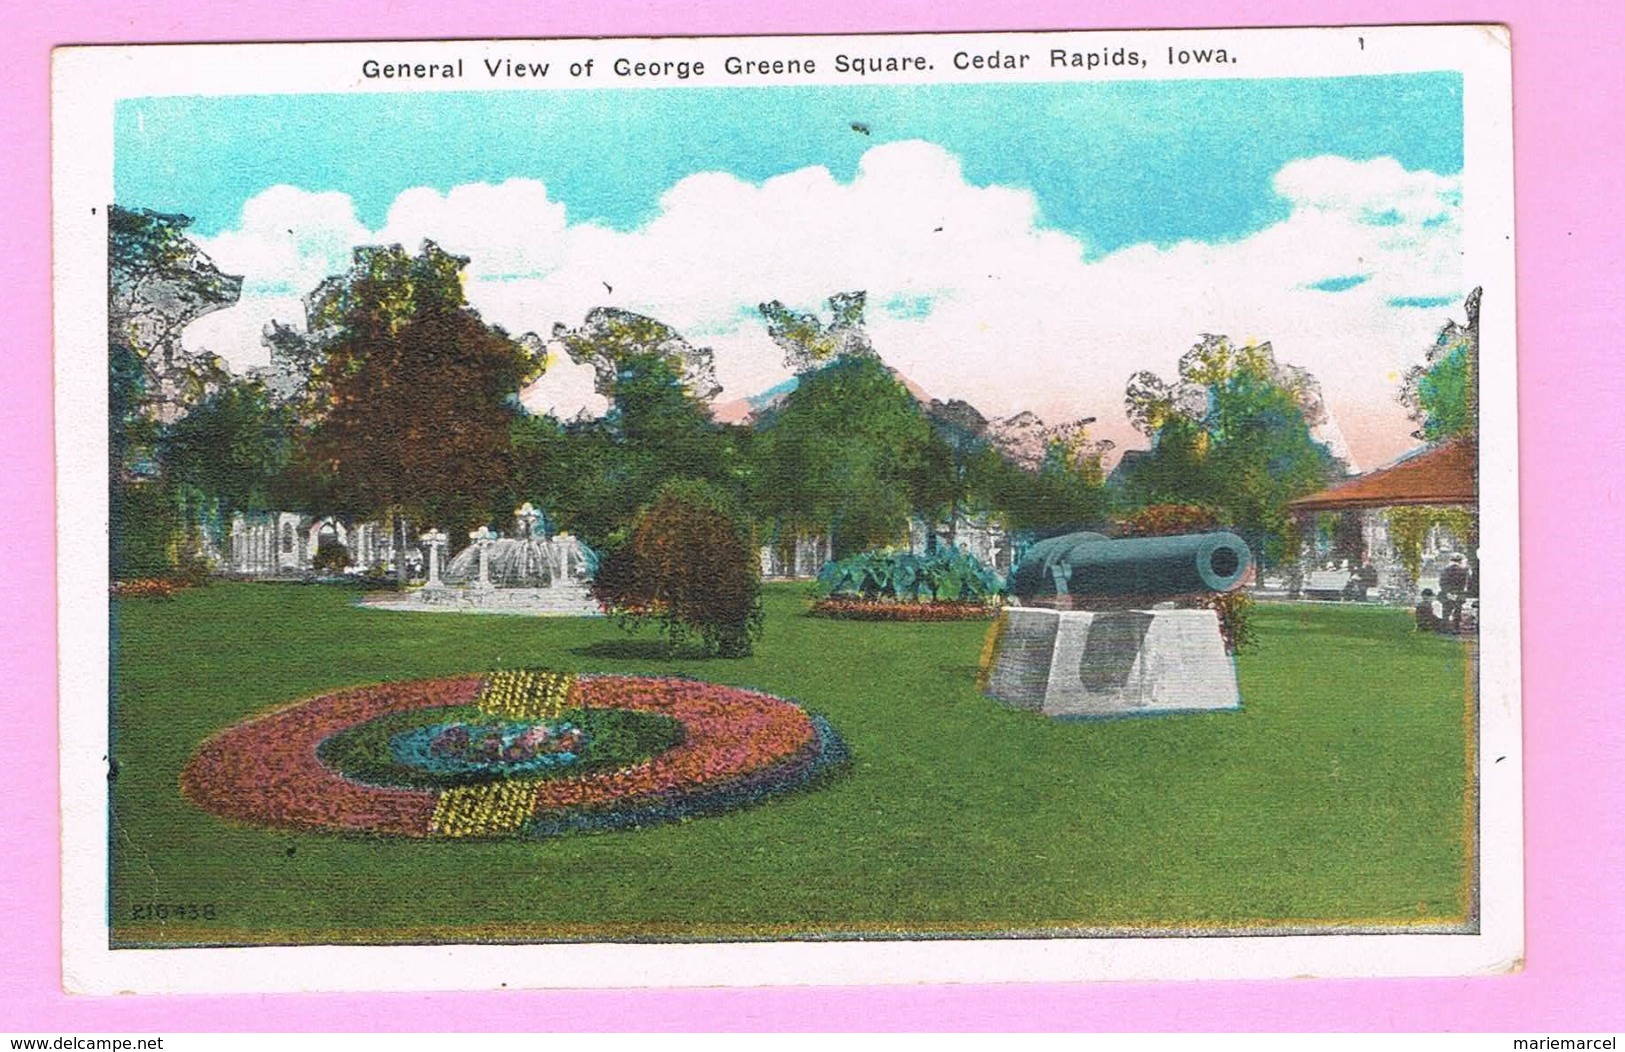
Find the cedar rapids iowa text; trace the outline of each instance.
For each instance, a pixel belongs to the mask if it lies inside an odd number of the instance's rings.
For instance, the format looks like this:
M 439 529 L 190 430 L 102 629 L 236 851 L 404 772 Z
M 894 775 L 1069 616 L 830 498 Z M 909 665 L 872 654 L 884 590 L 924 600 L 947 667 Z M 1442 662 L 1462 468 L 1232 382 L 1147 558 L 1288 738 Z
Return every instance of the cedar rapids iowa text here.
M 565 72 L 576 78 L 602 75 L 593 58 L 572 62 L 528 61 L 506 58 L 482 58 L 478 64 L 466 64 L 462 58 L 441 62 L 386 62 L 371 58 L 362 61 L 361 72 L 364 79 L 463 80 L 469 72 L 492 80 L 539 79 Z M 957 70 L 1016 71 L 1043 67 L 1094 70 L 1121 67 L 1148 67 L 1152 60 L 1139 51 L 1121 46 L 1079 51 L 1053 47 L 1041 53 L 996 49 L 984 52 L 958 50 L 944 60 Z M 608 63 L 608 73 L 615 78 L 633 79 L 670 77 L 682 80 L 704 77 L 716 71 L 715 61 L 616 57 Z M 858 55 L 841 53 L 833 58 L 834 73 L 861 77 L 866 75 L 935 71 L 936 61 L 925 55 Z M 721 74 L 733 77 L 775 77 L 817 74 L 821 60 L 807 57 L 781 58 L 727 56 L 721 63 Z M 1169 66 L 1234 64 L 1238 59 L 1224 48 L 1182 48 L 1170 46 L 1157 55 Z

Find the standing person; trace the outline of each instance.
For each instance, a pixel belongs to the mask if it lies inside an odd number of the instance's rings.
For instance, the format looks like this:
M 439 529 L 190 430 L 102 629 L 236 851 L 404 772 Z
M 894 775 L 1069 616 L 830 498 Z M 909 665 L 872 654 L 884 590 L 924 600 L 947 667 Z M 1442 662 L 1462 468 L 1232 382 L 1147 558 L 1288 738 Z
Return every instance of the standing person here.
M 1450 631 L 1460 631 L 1463 605 L 1467 597 L 1469 576 L 1464 557 L 1457 552 L 1450 557 L 1450 564 L 1441 571 L 1439 594 L 1443 612 L 1443 621 Z

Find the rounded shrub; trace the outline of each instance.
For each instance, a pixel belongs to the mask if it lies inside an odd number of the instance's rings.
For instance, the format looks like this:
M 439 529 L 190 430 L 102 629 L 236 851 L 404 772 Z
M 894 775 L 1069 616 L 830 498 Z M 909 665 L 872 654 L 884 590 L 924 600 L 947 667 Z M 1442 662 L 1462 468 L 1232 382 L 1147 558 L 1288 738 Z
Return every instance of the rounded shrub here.
M 324 575 L 336 575 L 343 572 L 350 564 L 350 554 L 348 548 L 342 544 L 324 538 L 319 541 L 317 550 L 312 558 L 312 565 L 315 572 Z
M 652 502 L 640 511 L 627 535 L 603 554 L 591 588 L 600 606 L 629 625 L 650 621 L 657 622 L 674 645 L 697 640 L 707 652 L 729 657 L 749 655 L 763 622 L 758 558 L 750 525 L 726 494 L 704 481 L 674 481 L 663 486 Z

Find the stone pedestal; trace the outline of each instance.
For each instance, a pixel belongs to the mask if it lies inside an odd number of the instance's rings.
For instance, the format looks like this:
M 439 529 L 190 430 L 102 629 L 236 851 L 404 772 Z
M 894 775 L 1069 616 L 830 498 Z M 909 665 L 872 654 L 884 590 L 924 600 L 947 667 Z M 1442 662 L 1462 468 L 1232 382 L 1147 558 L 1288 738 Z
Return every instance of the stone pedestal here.
M 1001 613 L 985 673 L 985 692 L 1011 706 L 1055 716 L 1098 717 L 1232 709 L 1241 707 L 1233 659 L 1225 652 L 1215 611 L 1203 609 L 1096 611 L 1063 611 L 1041 608 L 1010 608 Z
M 444 586 L 440 574 L 441 553 L 448 539 L 445 533 L 437 529 L 432 529 L 421 536 L 420 541 L 426 547 L 427 561 L 427 578 L 424 588 L 431 591 L 441 590 Z

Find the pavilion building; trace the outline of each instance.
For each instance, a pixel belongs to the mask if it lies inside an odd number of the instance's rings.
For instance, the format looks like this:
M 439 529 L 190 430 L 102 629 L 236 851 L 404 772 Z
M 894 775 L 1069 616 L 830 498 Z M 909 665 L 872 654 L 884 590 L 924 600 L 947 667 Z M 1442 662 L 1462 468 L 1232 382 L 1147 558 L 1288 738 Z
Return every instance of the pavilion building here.
M 1306 537 L 1316 538 L 1331 534 L 1331 544 L 1306 544 L 1299 584 L 1300 593 L 1315 593 L 1316 576 L 1340 571 L 1346 581 L 1349 572 L 1367 562 L 1376 569 L 1377 583 L 1370 597 L 1388 602 L 1412 604 L 1423 587 L 1438 588 L 1437 575 L 1452 554 L 1464 554 L 1477 577 L 1477 438 L 1470 436 L 1414 450 L 1389 465 L 1361 474 L 1317 493 L 1290 502 L 1289 507 Z M 1425 516 L 1426 530 L 1421 543 L 1419 574 L 1411 574 L 1394 539 L 1395 509 L 1436 509 L 1440 514 L 1431 521 Z M 1318 528 L 1324 515 L 1338 515 L 1337 528 L 1328 532 Z

